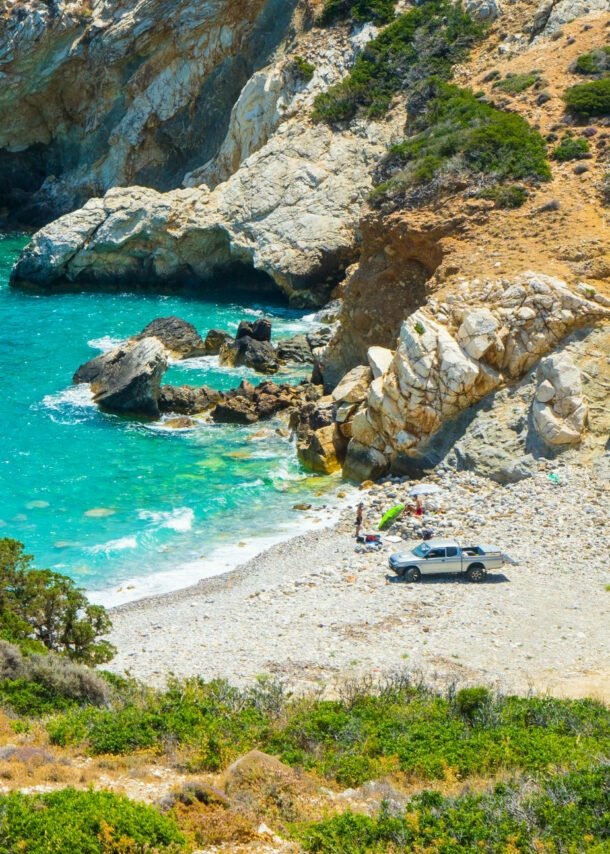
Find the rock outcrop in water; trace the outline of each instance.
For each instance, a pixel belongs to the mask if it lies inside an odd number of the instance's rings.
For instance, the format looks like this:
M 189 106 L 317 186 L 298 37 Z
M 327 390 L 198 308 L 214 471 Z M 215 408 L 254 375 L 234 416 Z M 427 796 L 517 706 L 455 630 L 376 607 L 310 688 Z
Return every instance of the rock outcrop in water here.
M 90 383 L 95 402 L 103 409 L 115 413 L 157 418 L 159 414 L 158 398 L 161 379 L 167 368 L 166 348 L 156 338 L 147 337 L 137 341 L 131 341 L 97 357 L 79 368 L 74 375 L 73 383 Z

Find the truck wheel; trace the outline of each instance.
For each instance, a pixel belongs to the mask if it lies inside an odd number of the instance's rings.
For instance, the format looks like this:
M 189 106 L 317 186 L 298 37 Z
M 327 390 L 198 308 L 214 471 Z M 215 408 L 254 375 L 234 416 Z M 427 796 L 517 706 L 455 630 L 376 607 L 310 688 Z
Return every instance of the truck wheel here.
M 416 567 L 411 567 L 406 570 L 404 578 L 405 577 L 408 582 L 417 582 L 420 580 L 421 576 L 420 570 Z
M 476 583 L 483 581 L 486 575 L 486 572 L 484 568 L 481 564 L 474 564 L 469 567 L 467 571 L 467 576 L 469 582 Z

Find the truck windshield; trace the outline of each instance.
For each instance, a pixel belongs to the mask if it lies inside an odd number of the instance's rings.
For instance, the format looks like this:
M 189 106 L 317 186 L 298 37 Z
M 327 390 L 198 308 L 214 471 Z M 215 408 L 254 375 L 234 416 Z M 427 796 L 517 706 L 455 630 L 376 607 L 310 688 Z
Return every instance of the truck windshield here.
M 430 550 L 429 546 L 425 543 L 422 543 L 413 549 L 413 554 L 419 557 L 424 557 Z

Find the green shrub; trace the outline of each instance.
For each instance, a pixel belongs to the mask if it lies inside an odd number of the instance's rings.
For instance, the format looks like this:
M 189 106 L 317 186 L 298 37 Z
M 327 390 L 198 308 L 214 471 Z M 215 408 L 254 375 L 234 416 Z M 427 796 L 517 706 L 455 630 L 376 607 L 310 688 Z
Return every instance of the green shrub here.
M 497 208 L 502 209 L 516 209 L 522 206 L 527 199 L 528 193 L 525 187 L 517 185 L 509 185 L 503 186 L 501 185 L 483 190 L 479 194 L 480 197 L 494 201 Z
M 393 20 L 395 16 L 394 10 L 395 0 L 326 0 L 323 10 L 317 22 L 318 26 L 327 26 L 338 21 L 351 19 L 357 22 L 371 21 L 380 24 L 386 24 Z
M 80 589 L 67 577 L 51 571 L 31 568 L 33 558 L 23 553 L 23 544 L 13 539 L 0 538 L 0 636 L 12 642 L 19 643 L 36 641 L 48 649 L 59 652 L 74 660 L 89 664 L 104 663 L 113 657 L 115 650 L 109 642 L 98 640 L 99 636 L 106 634 L 111 629 L 111 623 L 103 607 L 90 604 Z
M 491 695 L 488 689 L 480 687 L 465 688 L 458 691 L 455 700 L 458 713 L 468 721 L 472 721 L 491 701 Z
M 367 45 L 356 61 L 352 70 L 345 80 L 317 96 L 312 115 L 313 121 L 324 121 L 330 124 L 351 119 L 362 109 L 371 117 L 385 115 L 393 96 L 400 91 L 414 89 L 432 74 L 444 79 L 449 79 L 454 64 L 466 57 L 469 48 L 483 35 L 483 28 L 462 11 L 459 5 L 445 0 L 430 0 L 400 16 Z
M 304 81 L 308 82 L 313 78 L 315 71 L 315 66 L 305 60 L 300 56 L 295 56 L 293 62 L 293 66 L 296 72 Z
M 514 95 L 521 93 L 535 84 L 540 80 L 540 72 L 535 71 L 525 73 L 508 75 L 502 80 L 498 80 L 493 84 L 493 88 L 507 94 Z
M 574 67 L 574 71 L 579 74 L 588 75 L 602 74 L 610 69 L 610 46 L 606 46 L 600 49 L 596 49 L 588 53 L 580 55 L 577 59 Z
M 386 199 L 400 200 L 409 207 L 428 201 L 436 194 L 446 190 L 455 181 L 468 183 L 481 178 L 498 183 L 510 180 L 549 180 L 551 176 L 546 159 L 544 139 L 520 115 L 499 111 L 475 97 L 473 92 L 431 78 L 427 85 L 427 107 L 411 124 L 412 135 L 403 142 L 392 148 L 376 173 L 386 180 L 371 198 L 371 203 L 378 204 Z M 502 200 L 510 203 L 518 199 L 519 194 L 511 191 Z
M 344 700 L 324 701 L 311 698 L 290 699 L 272 682 L 242 692 L 219 680 L 211 683 L 193 679 L 173 682 L 167 691 L 135 690 L 133 684 L 121 703 L 110 709 L 74 709 L 46 724 L 51 743 L 82 745 L 92 753 L 127 753 L 138 748 L 183 750 L 184 763 L 191 771 L 218 771 L 253 747 L 278 756 L 285 762 L 312 770 L 344 785 L 357 785 L 391 771 L 422 779 L 442 779 L 449 769 L 463 777 L 494 772 L 502 768 L 518 768 L 533 772 L 556 766 L 588 767 L 595 758 L 607 754 L 610 735 L 610 710 L 594 702 L 531 698 L 495 697 L 485 688 L 470 688 L 445 698 L 424 687 L 397 683 L 370 693 L 353 691 Z
M 374 818 L 349 812 L 301 828 L 299 834 L 305 850 L 314 854 L 380 854 L 387 851 L 411 851 L 447 854 L 476 851 L 494 854 L 501 852 L 528 854 L 533 851 L 548 852 L 589 852 L 597 854 L 608 851 L 608 793 L 610 789 L 610 765 L 603 763 L 585 773 L 555 774 L 535 787 L 516 783 L 497 785 L 493 791 L 480 795 L 467 793 L 455 798 L 445 798 L 438 792 L 425 792 L 412 798 L 403 813 L 394 813 L 386 804 Z
M 554 150 L 551 155 L 553 159 L 563 162 L 583 158 L 590 150 L 588 142 L 583 138 L 576 139 L 566 136 Z
M 0 840 L 0 854 L 25 851 L 29 854 L 48 854 L 52 852 L 74 852 L 80 854 L 148 854 L 186 851 L 185 841 L 173 818 L 163 816 L 153 807 L 131 801 L 125 797 L 106 792 L 63 790 L 40 795 L 26 795 L 16 792 L 6 796 L 0 796 L 0 813 L 2 817 Z
M 575 113 L 584 117 L 610 115 L 610 77 L 588 83 L 580 84 L 568 88 L 564 94 L 564 99 L 568 108 Z

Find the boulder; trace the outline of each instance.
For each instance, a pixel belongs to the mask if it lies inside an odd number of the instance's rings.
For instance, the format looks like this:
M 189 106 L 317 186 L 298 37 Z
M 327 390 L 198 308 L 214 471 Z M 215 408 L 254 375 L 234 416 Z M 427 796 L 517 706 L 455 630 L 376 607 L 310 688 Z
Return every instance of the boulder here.
M 374 346 L 369 348 L 367 352 L 367 356 L 373 379 L 383 376 L 389 368 L 394 356 L 394 352 L 386 348 Z
M 373 448 L 363 444 L 356 439 L 352 439 L 348 444 L 346 457 L 343 466 L 343 476 L 347 479 L 360 483 L 367 480 L 375 481 L 386 474 L 390 467 L 389 461 L 385 455 Z
M 234 339 L 230 334 L 222 330 L 212 329 L 207 332 L 204 344 L 206 355 L 218 355 L 223 345 L 232 342 Z
M 549 356 L 541 360 L 537 370 L 537 379 L 538 385 L 532 407 L 533 424 L 537 433 L 545 443 L 552 446 L 573 445 L 581 441 L 586 424 L 588 411 L 583 395 L 580 372 L 568 354 L 564 352 Z
M 358 403 L 364 401 L 367 395 L 373 376 L 371 368 L 363 365 L 355 367 L 344 376 L 332 392 L 333 399 L 338 403 Z
M 175 316 L 156 319 L 146 326 L 139 335 L 133 336 L 133 340 L 140 340 L 147 337 L 156 337 L 166 348 L 172 357 L 179 359 L 186 359 L 206 354 L 205 343 L 193 325 Z
M 236 335 L 236 340 L 248 336 L 258 341 L 267 342 L 271 341 L 271 335 L 272 325 L 270 321 L 264 318 L 258 318 L 255 322 L 245 321 L 240 321 Z
M 313 364 L 313 356 L 312 349 L 305 335 L 300 334 L 288 339 L 280 340 L 277 344 L 277 354 L 278 358 L 285 362 L 301 364 Z
M 225 343 L 222 347 L 219 354 L 219 364 L 233 367 L 246 366 L 260 373 L 268 374 L 278 372 L 279 364 L 275 350 L 272 344 L 266 341 L 260 341 L 246 335 L 231 342 Z
M 221 393 L 207 386 L 197 387 L 185 385 L 178 386 L 162 385 L 159 391 L 158 399 L 159 411 L 190 415 L 206 411 L 216 405 L 223 398 Z
M 168 428 L 177 430 L 190 429 L 196 426 L 198 423 L 191 418 L 184 416 L 178 416 L 180 417 L 171 418 L 164 422 L 164 426 Z
M 292 821 L 302 816 L 302 806 L 311 810 L 311 799 L 314 789 L 312 781 L 300 772 L 284 764 L 276 758 L 257 750 L 253 750 L 229 766 L 224 775 L 224 791 L 230 799 L 233 806 L 265 817 L 265 821 L 276 819 Z
M 297 452 L 299 460 L 308 470 L 324 474 L 330 474 L 341 469 L 342 450 L 345 442 L 338 429 L 337 425 L 332 424 L 306 434 L 297 440 Z
M 464 7 L 464 11 L 475 20 L 484 23 L 491 23 L 497 19 L 502 13 L 502 9 L 498 0 L 465 0 Z
M 134 342 L 129 342 L 82 365 L 75 373 L 73 379 L 74 383 L 90 383 L 95 402 L 106 411 L 122 414 L 138 415 L 157 418 L 159 414 L 158 400 L 160 381 L 167 368 L 167 360 L 164 347 L 157 338 L 145 338 Z

